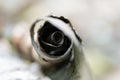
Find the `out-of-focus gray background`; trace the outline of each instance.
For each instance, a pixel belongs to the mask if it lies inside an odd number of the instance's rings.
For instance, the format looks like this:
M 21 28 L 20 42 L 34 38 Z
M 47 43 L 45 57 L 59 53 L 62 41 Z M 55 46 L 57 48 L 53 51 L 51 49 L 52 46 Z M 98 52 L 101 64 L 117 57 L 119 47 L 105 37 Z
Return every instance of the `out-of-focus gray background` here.
M 35 75 L 28 73 L 31 69 L 28 64 L 26 65 L 25 61 L 21 61 L 23 60 L 17 56 L 16 52 L 13 52 L 13 48 L 12 50 L 10 45 L 9 40 L 10 39 L 12 35 L 11 36 L 14 27 L 19 26 L 23 28 L 26 26 L 30 27 L 31 24 L 37 19 L 44 16 L 51 15 L 59 16 L 63 16 L 69 19 L 73 25 L 76 30 L 79 34 L 83 41 L 83 46 L 86 58 L 88 62 L 91 69 L 91 71 L 95 80 L 120 80 L 120 0 L 0 0 L 0 80 L 14 80 L 9 78 L 13 75 L 15 78 L 14 74 L 21 74 L 23 69 L 24 72 L 26 69 L 25 75 L 21 75 L 24 79 L 22 80 L 29 80 L 23 77 L 32 75 L 31 80 L 36 80 L 38 75 Z M 13 69 L 15 67 L 19 68 L 22 64 L 22 68 L 21 72 L 18 72 Z M 18 33 L 16 32 L 16 34 L 20 34 Z M 32 70 L 33 72 L 34 74 L 34 70 Z M 8 73 L 11 72 L 10 74 Z M 8 78 L 5 77 L 7 76 Z

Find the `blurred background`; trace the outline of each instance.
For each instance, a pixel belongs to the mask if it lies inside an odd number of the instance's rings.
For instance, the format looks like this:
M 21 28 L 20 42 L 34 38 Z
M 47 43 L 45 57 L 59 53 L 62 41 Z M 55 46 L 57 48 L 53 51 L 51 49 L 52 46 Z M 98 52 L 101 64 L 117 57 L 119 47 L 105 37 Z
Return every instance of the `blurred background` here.
M 64 17 L 69 19 L 83 41 L 83 47 L 85 55 L 90 67 L 94 80 L 120 80 L 120 0 L 0 0 L 0 79 L 3 80 L 7 80 L 5 77 L 7 73 L 7 76 L 11 76 L 8 71 L 12 70 L 15 67 L 20 67 L 21 65 L 25 65 L 21 67 L 27 69 L 28 66 L 19 57 L 11 46 L 10 39 L 11 39 L 14 28 L 19 26 L 24 29 L 29 29 L 31 25 L 35 20 L 44 16 L 52 15 L 59 16 L 64 16 Z M 17 30 L 15 34 L 19 35 L 19 31 L 20 29 Z M 6 74 L 3 75 L 3 74 L 6 70 Z M 28 76 L 28 74 L 26 71 L 26 75 Z M 14 80 L 12 79 L 7 79 L 10 80 Z M 17 64 L 19 61 L 19 65 Z M 33 74 L 29 74 L 29 76 L 31 75 Z M 35 80 L 34 77 L 33 80 Z

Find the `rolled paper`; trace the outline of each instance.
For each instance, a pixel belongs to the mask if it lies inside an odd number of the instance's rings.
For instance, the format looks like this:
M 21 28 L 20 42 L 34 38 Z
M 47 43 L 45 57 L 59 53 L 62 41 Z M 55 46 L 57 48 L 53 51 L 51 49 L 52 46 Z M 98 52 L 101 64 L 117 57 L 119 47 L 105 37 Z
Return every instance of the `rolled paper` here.
M 37 53 L 33 53 L 37 56 L 37 58 L 35 57 L 33 58 L 41 64 L 41 68 L 44 74 L 49 77 L 52 79 L 50 80 L 91 80 L 90 72 L 88 66 L 86 62 L 82 48 L 82 41 L 80 37 L 77 34 L 75 30 L 72 26 L 72 25 L 69 20 L 63 17 L 64 16 L 59 17 L 53 16 L 47 16 L 49 17 L 42 18 L 34 22 L 32 26 L 31 27 L 30 31 L 31 41 L 34 48 L 36 52 Z M 42 21 L 44 22 L 40 25 L 39 25 L 37 30 L 35 30 L 36 26 L 37 23 L 41 22 Z

